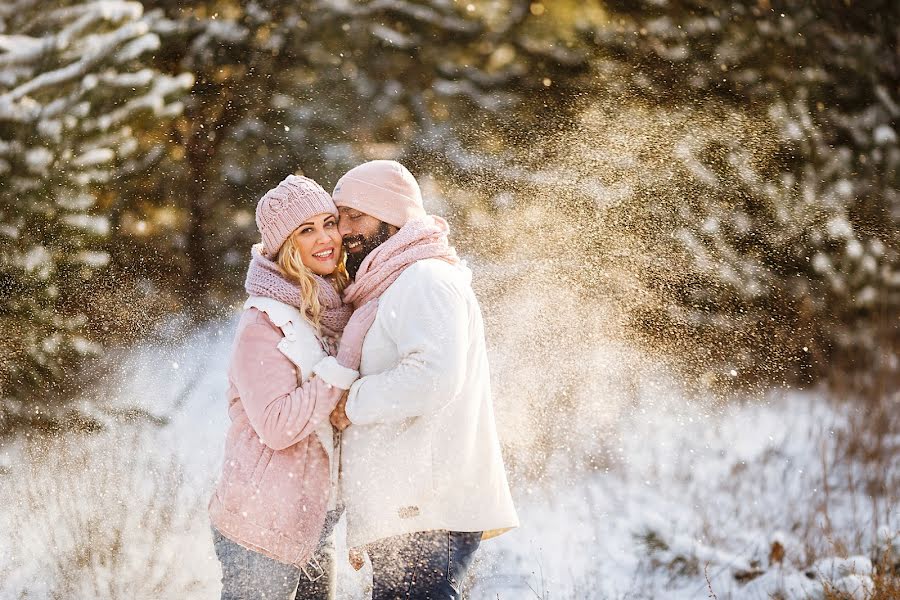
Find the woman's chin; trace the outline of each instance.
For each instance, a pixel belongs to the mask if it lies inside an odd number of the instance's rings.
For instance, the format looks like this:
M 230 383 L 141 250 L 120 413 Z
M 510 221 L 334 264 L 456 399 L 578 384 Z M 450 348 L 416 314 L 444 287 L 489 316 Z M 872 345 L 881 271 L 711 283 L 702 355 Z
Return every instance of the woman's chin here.
M 306 265 L 314 274 L 321 276 L 325 276 L 332 275 L 335 271 L 338 265 L 334 264 L 317 264 L 312 266 Z

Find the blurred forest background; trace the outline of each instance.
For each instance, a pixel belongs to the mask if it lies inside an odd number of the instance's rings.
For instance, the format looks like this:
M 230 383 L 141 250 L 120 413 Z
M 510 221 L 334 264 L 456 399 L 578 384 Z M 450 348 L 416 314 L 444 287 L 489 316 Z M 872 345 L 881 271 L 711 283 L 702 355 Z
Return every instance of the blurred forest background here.
M 249 247 L 257 238 L 253 212 L 259 196 L 289 173 L 304 173 L 330 189 L 344 170 L 370 158 L 397 158 L 419 176 L 433 211 L 448 215 L 463 253 L 499 264 L 536 264 L 551 282 L 577 293 L 587 305 L 601 297 L 620 308 L 624 326 L 699 381 L 729 387 L 830 383 L 861 397 L 897 388 L 900 339 L 900 218 L 898 119 L 900 115 L 900 2 L 882 1 L 474 0 L 121 1 L 7 0 L 0 4 L 0 416 L 0 428 L 70 426 L 63 400 L 89 376 L 83 366 L 109 350 L 230 313 L 241 296 Z M 561 334 L 555 346 L 579 343 Z

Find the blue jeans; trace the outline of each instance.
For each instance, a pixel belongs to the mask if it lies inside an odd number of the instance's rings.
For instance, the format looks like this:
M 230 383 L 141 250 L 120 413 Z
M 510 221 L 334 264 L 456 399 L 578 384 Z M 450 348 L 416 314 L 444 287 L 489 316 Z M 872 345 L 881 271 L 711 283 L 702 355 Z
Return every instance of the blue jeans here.
M 257 552 L 252 551 L 223 536 L 213 527 L 213 538 L 215 550 L 222 567 L 222 587 L 221 600 L 320 600 L 331 600 L 334 596 L 335 583 L 333 543 L 326 543 L 317 550 L 313 560 L 303 569 L 271 559 Z
M 373 600 L 456 600 L 461 598 L 461 586 L 481 539 L 481 532 L 451 532 L 440 530 L 423 532 L 388 538 L 367 547 L 373 567 Z

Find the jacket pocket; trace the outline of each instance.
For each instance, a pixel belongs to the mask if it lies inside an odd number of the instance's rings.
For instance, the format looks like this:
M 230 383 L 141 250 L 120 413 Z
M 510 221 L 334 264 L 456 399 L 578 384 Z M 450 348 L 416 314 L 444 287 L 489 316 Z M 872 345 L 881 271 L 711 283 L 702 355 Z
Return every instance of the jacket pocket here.
M 246 494 L 250 476 L 254 468 L 262 457 L 260 446 L 253 432 L 245 420 L 236 419 L 232 424 L 226 437 L 222 469 L 216 492 L 225 507 L 233 511 L 238 509 L 241 505 Z
M 268 466 L 271 461 L 275 451 L 267 446 L 262 446 L 262 451 L 250 476 L 250 483 L 258 487 L 261 480 Z
M 403 478 L 395 482 L 399 490 L 406 491 L 399 497 L 400 503 L 397 509 L 409 515 L 407 518 L 428 512 L 435 493 L 435 467 L 432 428 L 431 424 L 420 418 L 414 418 L 410 426 L 402 435 L 396 448 L 396 453 L 391 464 Z M 416 507 L 414 511 L 403 510 L 408 507 Z M 409 502 L 403 502 L 405 497 Z

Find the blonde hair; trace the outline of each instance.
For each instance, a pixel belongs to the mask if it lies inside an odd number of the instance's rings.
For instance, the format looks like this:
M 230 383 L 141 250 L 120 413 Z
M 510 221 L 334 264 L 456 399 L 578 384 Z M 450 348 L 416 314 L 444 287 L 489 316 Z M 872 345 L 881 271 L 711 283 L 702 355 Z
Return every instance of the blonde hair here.
M 314 278 L 314 273 L 303 263 L 299 247 L 293 241 L 293 235 L 282 244 L 277 256 L 277 263 L 284 274 L 291 280 L 298 284 L 300 288 L 302 305 L 305 309 L 304 314 L 307 319 L 316 330 L 320 330 L 320 324 L 322 309 L 319 299 L 318 281 Z M 345 254 L 342 246 L 339 246 L 339 260 L 333 275 L 328 277 L 338 293 L 342 293 L 349 282 L 349 277 L 345 265 Z

